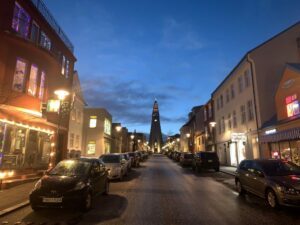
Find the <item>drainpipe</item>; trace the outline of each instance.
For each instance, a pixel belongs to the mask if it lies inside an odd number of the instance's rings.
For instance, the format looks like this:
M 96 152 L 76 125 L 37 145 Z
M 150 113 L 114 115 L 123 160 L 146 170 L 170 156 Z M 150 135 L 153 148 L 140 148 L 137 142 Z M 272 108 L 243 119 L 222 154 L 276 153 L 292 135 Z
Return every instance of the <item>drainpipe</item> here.
M 247 57 L 247 61 L 250 63 L 251 67 L 251 77 L 253 93 L 254 103 L 255 116 L 257 129 L 257 137 L 259 153 L 259 158 L 262 158 L 261 150 L 260 137 L 259 133 L 260 129 L 258 121 L 257 107 L 256 102 L 256 94 L 254 84 L 255 86 L 254 79 L 254 72 L 256 76 L 254 65 L 255 64 L 253 60 L 253 59 L 250 58 L 250 54 L 248 52 Z

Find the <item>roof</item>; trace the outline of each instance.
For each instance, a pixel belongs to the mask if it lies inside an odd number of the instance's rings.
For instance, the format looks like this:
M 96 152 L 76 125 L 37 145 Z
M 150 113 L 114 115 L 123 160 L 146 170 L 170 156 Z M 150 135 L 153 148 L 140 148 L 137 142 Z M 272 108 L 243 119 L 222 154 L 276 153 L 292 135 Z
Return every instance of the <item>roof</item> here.
M 289 30 L 294 27 L 298 25 L 300 25 L 300 21 L 298 21 L 298 22 L 294 24 L 282 31 L 268 39 L 264 42 L 263 42 L 247 52 L 244 55 L 238 63 L 230 72 L 225 78 L 217 87 L 212 93 L 211 95 L 214 95 L 218 90 L 231 76 L 234 72 L 240 65 L 245 59 L 247 59 L 248 54 L 252 53 L 253 52 L 261 47 L 265 45 L 271 41 Z

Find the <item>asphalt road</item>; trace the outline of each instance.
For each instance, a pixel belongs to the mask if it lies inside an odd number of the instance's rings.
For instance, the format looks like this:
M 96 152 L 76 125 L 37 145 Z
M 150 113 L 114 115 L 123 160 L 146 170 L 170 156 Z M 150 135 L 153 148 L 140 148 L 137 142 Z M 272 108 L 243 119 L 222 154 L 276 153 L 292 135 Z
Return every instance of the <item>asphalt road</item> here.
M 106 196 L 100 196 L 95 200 L 93 209 L 89 212 L 84 214 L 73 210 L 43 210 L 37 213 L 32 211 L 29 206 L 10 214 L 0 219 L 0 221 L 12 224 L 19 222 L 26 224 L 86 224 L 90 225 L 95 224 L 109 224 L 116 225 L 120 224 L 137 225 L 146 225 L 150 224 L 167 225 L 181 225 L 206 224 L 210 225 L 227 224 L 233 225 L 248 224 L 274 224 L 293 225 L 300 224 L 300 208 L 283 208 L 279 210 L 275 210 L 269 209 L 261 199 L 251 196 L 239 197 L 236 192 L 232 189 L 233 178 L 228 175 L 208 171 L 200 174 L 196 174 L 188 168 L 182 168 L 171 160 L 164 156 L 154 155 L 140 168 L 134 170 L 124 181 L 111 183 L 110 195 Z

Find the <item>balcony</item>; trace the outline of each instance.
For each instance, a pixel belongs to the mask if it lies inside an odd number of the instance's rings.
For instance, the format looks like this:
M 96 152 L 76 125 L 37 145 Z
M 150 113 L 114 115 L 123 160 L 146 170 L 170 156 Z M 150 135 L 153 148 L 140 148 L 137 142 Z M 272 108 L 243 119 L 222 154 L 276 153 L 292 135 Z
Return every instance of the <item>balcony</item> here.
M 56 21 L 52 15 L 49 11 L 45 4 L 42 0 L 30 0 L 36 8 L 41 14 L 48 23 L 57 34 L 67 47 L 73 54 L 74 51 L 74 46 L 61 28 Z

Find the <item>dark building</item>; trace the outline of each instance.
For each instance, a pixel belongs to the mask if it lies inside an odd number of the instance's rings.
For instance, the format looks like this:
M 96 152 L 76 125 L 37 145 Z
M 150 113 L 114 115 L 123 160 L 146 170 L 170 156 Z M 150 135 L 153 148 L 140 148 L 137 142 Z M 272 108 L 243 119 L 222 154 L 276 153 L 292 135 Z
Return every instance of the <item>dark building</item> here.
M 205 139 L 206 139 L 205 144 L 205 150 L 208 151 L 214 151 L 216 150 L 215 143 L 215 129 L 216 123 L 214 118 L 213 101 L 211 98 L 205 105 L 204 112 L 204 121 Z
M 73 52 L 73 46 L 45 5 L 41 0 L 8 0 L 0 2 L 0 167 L 13 169 L 34 168 L 46 168 L 53 163 L 67 157 L 67 140 L 69 117 L 69 107 L 71 103 L 71 95 L 63 100 L 58 99 L 60 92 L 54 92 L 60 90 L 71 92 L 73 79 L 75 58 Z
M 150 134 L 149 144 L 150 146 L 150 150 L 156 152 L 160 152 L 163 144 L 161 129 L 160 123 L 160 119 L 158 105 L 157 101 L 155 100 L 153 108 L 152 117 L 151 127 Z

